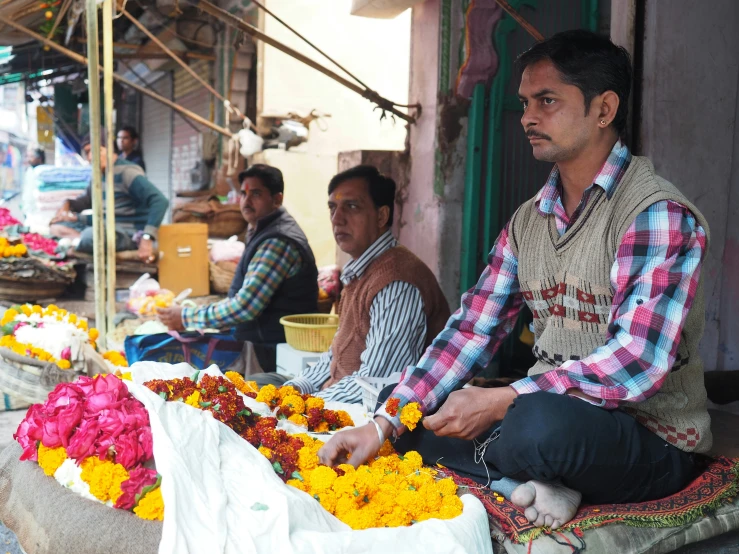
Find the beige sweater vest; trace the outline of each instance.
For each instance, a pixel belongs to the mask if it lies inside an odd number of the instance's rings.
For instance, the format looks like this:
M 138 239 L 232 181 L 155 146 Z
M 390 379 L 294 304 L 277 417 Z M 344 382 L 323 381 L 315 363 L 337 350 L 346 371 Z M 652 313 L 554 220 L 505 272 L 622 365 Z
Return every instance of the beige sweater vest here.
M 692 212 L 709 237 L 708 225 L 701 212 L 671 184 L 657 176 L 649 159 L 635 156 L 610 200 L 601 187 L 596 187 L 583 212 L 566 233 L 560 237 L 553 214 L 545 218 L 536 210 L 535 199 L 530 199 L 515 212 L 510 225 L 511 246 L 519 261 L 518 276 L 525 301 L 534 314 L 535 342 L 533 350 L 538 362 L 527 372 L 530 376 L 540 374 L 558 367 L 566 361 L 582 359 L 606 342 L 614 289 L 610 281 L 610 272 L 623 236 L 638 214 L 656 202 L 667 200 L 679 202 Z M 687 316 L 674 365 L 657 393 L 643 402 L 624 402 L 621 407 L 653 432 L 684 451 L 707 452 L 712 443 L 702 364 L 698 351 L 698 345 L 704 329 L 704 303 L 701 277 L 693 304 Z
M 376 295 L 385 287 L 396 281 L 406 282 L 417 288 L 422 296 L 427 328 L 425 347 L 441 332 L 450 315 L 448 304 L 433 273 L 420 259 L 403 246 L 396 246 L 383 253 L 368 266 L 362 276 L 352 281 L 342 290 L 341 297 L 337 312 L 340 318 L 340 326 L 331 345 L 333 355 L 330 371 L 331 378 L 323 385 L 324 389 L 358 370 L 361 364 L 361 355 L 366 347 L 366 338 L 370 329 L 370 309 Z M 399 371 L 406 368 L 395 368 Z

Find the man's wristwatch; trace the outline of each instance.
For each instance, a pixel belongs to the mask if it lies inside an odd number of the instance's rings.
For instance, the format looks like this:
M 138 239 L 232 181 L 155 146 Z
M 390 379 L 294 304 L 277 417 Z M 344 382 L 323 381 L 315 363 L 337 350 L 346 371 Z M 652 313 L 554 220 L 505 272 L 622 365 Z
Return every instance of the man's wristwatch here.
M 148 233 L 145 233 L 141 236 L 142 240 L 146 240 L 153 241 L 154 239 L 152 235 Z

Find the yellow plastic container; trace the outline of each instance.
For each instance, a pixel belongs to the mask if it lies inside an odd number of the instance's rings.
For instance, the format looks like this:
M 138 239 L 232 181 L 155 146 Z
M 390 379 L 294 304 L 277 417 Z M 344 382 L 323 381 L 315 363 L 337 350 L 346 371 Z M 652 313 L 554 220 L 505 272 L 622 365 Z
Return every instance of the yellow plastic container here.
M 339 326 L 339 319 L 337 315 L 323 314 L 302 314 L 298 315 L 286 316 L 279 320 L 285 330 L 286 340 L 289 345 L 297 350 L 313 352 L 324 352 L 328 350 Z

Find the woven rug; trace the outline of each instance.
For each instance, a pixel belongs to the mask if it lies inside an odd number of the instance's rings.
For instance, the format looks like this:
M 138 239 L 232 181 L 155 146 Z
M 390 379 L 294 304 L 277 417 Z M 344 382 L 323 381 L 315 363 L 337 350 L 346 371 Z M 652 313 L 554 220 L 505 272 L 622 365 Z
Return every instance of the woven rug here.
M 690 523 L 714 511 L 722 505 L 732 501 L 739 488 L 739 459 L 719 458 L 707 459 L 704 471 L 682 491 L 663 499 L 641 503 L 623 504 L 583 505 L 572 520 L 559 531 L 571 530 L 581 538 L 583 531 L 613 523 L 620 523 L 636 527 L 679 527 Z M 487 488 L 448 469 L 442 471 L 453 478 L 463 492 L 468 492 L 480 499 L 488 512 L 491 528 L 501 529 L 508 539 L 515 543 L 523 544 L 535 539 L 542 533 L 551 534 L 548 530 L 533 526 L 517 506 Z

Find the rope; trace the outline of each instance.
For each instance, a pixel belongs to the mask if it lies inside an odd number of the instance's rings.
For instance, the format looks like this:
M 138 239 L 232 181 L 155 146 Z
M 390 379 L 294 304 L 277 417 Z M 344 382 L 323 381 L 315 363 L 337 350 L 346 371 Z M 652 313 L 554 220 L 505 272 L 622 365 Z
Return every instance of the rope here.
M 213 87 L 198 75 L 195 71 L 143 25 L 128 12 L 124 8 L 119 12 L 123 15 L 163 51 L 167 54 L 188 73 L 202 86 L 208 90 L 211 94 L 221 101 L 229 113 L 235 116 L 243 121 L 247 120 L 246 116 L 240 112 L 237 107 L 232 105 L 229 100 L 216 91 Z M 256 127 L 250 124 L 252 128 L 256 131 Z
M 237 135 L 233 135 L 229 140 L 226 155 L 226 177 L 232 177 L 237 174 L 239 166 L 239 156 L 240 142 Z

